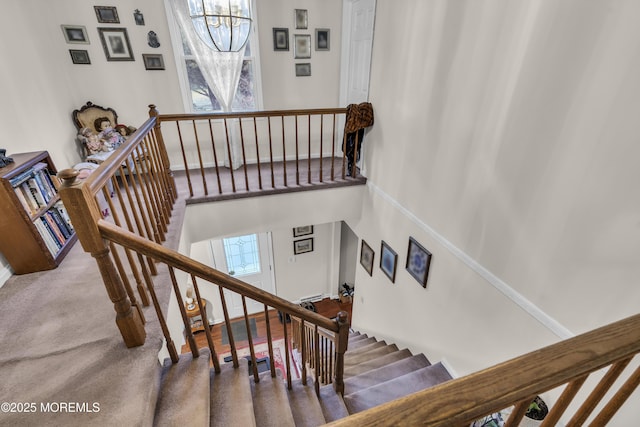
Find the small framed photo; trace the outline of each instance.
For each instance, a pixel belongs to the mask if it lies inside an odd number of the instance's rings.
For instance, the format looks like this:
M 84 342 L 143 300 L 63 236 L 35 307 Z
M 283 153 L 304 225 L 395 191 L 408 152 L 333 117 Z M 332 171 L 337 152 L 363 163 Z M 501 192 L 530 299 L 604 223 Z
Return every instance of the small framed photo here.
M 133 61 L 134 59 L 126 28 L 103 28 L 99 27 L 98 30 L 106 57 L 107 61 Z
M 72 60 L 73 64 L 91 64 L 88 52 L 87 50 L 69 50 Z
M 297 34 L 299 35 L 294 35 L 294 59 L 302 59 L 311 58 L 311 35 L 301 35 Z
M 313 251 L 313 238 L 307 238 L 305 239 L 297 240 L 293 242 L 294 248 L 294 254 L 296 255 Z
M 273 37 L 274 51 L 289 51 L 289 32 L 288 28 L 273 28 Z
M 293 237 L 298 237 L 313 234 L 314 230 L 313 225 L 309 225 L 307 226 L 297 227 L 293 228 Z
M 406 269 L 425 289 L 427 282 L 432 254 L 415 240 L 414 238 L 410 237 L 409 241 L 406 265 Z
M 85 26 L 61 25 L 62 30 L 66 41 L 66 43 L 75 44 L 89 44 L 89 39 L 86 30 Z
M 308 13 L 306 9 L 295 9 L 295 28 L 298 29 L 307 29 L 308 27 Z
M 380 268 L 391 281 L 393 284 L 395 281 L 396 270 L 397 264 L 397 253 L 391 249 L 391 248 L 386 242 L 382 241 L 381 246 L 380 264 Z
M 120 23 L 116 7 L 106 6 L 93 6 L 99 23 Z
M 315 50 L 318 51 L 330 51 L 330 29 L 316 29 L 315 32 L 316 39 Z
M 371 247 L 370 247 L 363 238 L 361 245 L 360 259 L 360 263 L 364 268 L 371 277 L 372 275 L 374 258 L 375 254 Z
M 300 64 L 295 64 L 296 74 L 296 76 L 311 76 L 311 64 L 309 63 L 298 63 Z
M 146 71 L 147 70 L 164 70 L 165 68 L 164 62 L 162 54 L 143 54 L 142 56 Z

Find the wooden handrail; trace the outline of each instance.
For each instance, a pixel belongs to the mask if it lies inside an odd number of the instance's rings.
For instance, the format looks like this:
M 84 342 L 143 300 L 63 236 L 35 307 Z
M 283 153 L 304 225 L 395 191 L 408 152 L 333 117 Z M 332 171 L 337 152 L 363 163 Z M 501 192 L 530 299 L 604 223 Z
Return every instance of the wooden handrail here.
M 216 113 L 211 113 L 207 112 L 199 113 L 167 114 L 158 115 L 159 122 L 168 121 L 198 120 L 213 119 L 225 119 L 242 118 L 265 117 L 277 117 L 284 116 L 284 117 L 300 115 L 317 115 L 340 114 L 346 114 L 347 108 L 320 108 L 316 109 L 302 109 L 280 110 L 273 110 L 246 112 Z
M 104 220 L 99 220 L 97 224 L 102 236 L 113 242 L 129 248 L 150 258 L 181 270 L 187 271 L 196 276 L 259 302 L 266 304 L 278 310 L 290 313 L 334 332 L 338 333 L 339 329 L 335 322 L 325 317 L 263 290 L 252 286 L 234 277 L 217 270 L 154 242 L 148 240 Z
M 467 425 L 477 419 L 505 408 L 622 360 L 626 359 L 640 352 L 640 314 L 628 318 L 532 352 L 476 373 L 447 382 L 332 423 L 332 426 L 362 425 L 373 426 L 415 426 L 419 425 L 442 426 Z

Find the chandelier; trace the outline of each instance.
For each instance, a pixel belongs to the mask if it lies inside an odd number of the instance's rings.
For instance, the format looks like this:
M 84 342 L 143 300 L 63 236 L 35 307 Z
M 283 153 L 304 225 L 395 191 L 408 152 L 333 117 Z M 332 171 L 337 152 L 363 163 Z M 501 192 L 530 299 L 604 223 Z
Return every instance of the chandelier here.
M 246 43 L 250 34 L 251 22 L 250 0 L 188 0 L 190 16 L 195 29 L 201 40 L 212 49 L 222 52 L 236 52 L 242 49 Z

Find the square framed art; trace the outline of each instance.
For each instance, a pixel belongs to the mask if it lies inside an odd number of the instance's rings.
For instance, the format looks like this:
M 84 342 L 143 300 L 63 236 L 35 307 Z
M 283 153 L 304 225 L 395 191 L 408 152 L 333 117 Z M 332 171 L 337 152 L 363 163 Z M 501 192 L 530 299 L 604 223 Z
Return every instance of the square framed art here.
M 67 44 L 89 44 L 89 39 L 86 30 L 85 26 L 69 25 L 61 25 L 62 30 Z
M 430 266 L 432 255 L 428 250 L 421 245 L 412 237 L 410 237 L 409 241 L 406 265 L 406 269 L 425 289 L 427 283 Z
M 307 35 L 296 34 L 294 37 L 294 59 L 302 59 L 311 58 L 311 36 Z
M 71 49 L 69 50 L 73 64 L 91 64 L 88 51 L 86 50 L 75 50 Z
M 116 7 L 108 6 L 93 6 L 99 23 L 120 23 Z
M 295 23 L 295 28 L 298 29 L 307 29 L 308 27 L 308 11 L 305 9 L 295 9 L 294 15 Z
M 311 76 L 311 64 L 309 63 L 297 63 L 299 64 L 295 64 L 295 72 L 296 76 Z
M 146 71 L 147 70 L 164 70 L 165 68 L 164 62 L 162 54 L 143 54 L 142 56 Z
M 360 259 L 360 263 L 370 276 L 372 276 L 373 269 L 373 265 L 375 254 L 372 248 L 368 245 L 363 238 L 361 245 Z
M 315 50 L 318 51 L 330 51 L 330 29 L 316 29 L 315 32 L 316 39 Z
M 107 61 L 133 61 L 134 59 L 126 28 L 109 28 L 99 27 L 98 30 Z
M 294 241 L 294 255 L 296 255 L 311 252 L 313 251 L 313 238 L 305 238 L 307 239 L 303 239 Z
M 298 237 L 313 234 L 314 230 L 314 229 L 313 225 L 309 225 L 305 226 L 297 227 L 293 228 L 293 237 Z
M 393 283 L 395 282 L 395 278 L 397 266 L 397 254 L 384 240 L 381 243 L 380 268 L 391 281 Z

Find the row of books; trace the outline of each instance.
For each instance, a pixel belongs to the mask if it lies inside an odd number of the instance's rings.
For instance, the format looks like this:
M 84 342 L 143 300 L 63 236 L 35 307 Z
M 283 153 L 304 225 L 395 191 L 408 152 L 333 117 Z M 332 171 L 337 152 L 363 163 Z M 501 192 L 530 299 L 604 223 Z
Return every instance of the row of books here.
M 48 205 L 57 195 L 58 182 L 58 178 L 49 173 L 46 163 L 40 162 L 16 176 L 10 179 L 10 183 L 14 189 L 16 195 L 27 212 L 29 212 L 33 215 Z
M 34 224 L 43 238 L 45 244 L 54 257 L 57 253 L 73 235 L 74 230 L 67 212 L 62 201 L 58 201 L 40 217 L 34 220 Z

